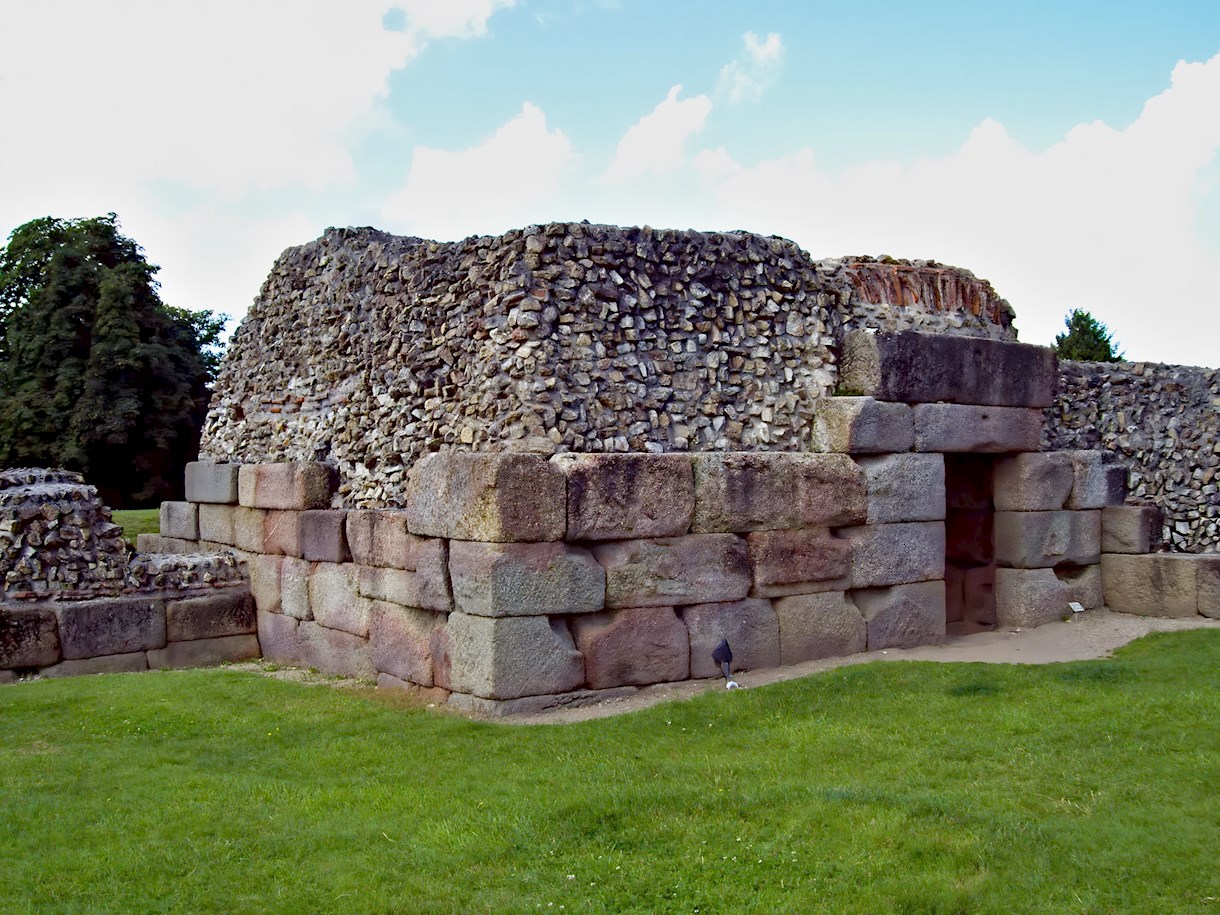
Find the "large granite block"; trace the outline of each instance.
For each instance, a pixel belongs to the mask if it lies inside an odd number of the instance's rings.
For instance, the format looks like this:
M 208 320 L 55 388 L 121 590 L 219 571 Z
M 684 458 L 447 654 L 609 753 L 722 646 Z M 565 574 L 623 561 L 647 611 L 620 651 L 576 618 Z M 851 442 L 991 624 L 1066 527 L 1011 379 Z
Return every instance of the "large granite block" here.
M 431 638 L 443 617 L 436 613 L 378 601 L 373 604 L 371 611 L 370 644 L 372 662 L 378 671 L 426 687 L 434 685 L 431 652 Z
M 230 546 L 236 545 L 236 541 L 234 524 L 236 507 L 230 505 L 212 504 L 200 504 L 198 511 L 198 519 L 200 534 L 200 540 Z
M 168 501 L 161 503 L 159 511 L 159 533 L 164 536 L 187 540 L 198 540 L 200 536 L 198 520 L 198 505 L 192 502 Z
M 301 526 L 302 512 L 291 510 L 269 510 L 264 513 L 263 548 L 264 553 L 301 558 L 303 554 L 301 538 Z
M 850 595 L 866 621 L 868 651 L 890 648 L 899 648 L 938 643 L 944 639 L 946 622 L 945 586 L 943 581 L 927 581 L 900 585 L 887 588 L 852 591 Z
M 567 540 L 600 540 L 679 536 L 689 531 L 693 516 L 695 500 L 693 467 L 689 456 L 678 454 L 568 454 L 552 457 L 552 463 L 563 471 L 567 479 Z
M 1044 347 L 956 335 L 927 334 L 910 331 L 881 334 L 859 329 L 844 334 L 840 367 L 839 388 L 886 401 L 910 403 L 947 403 L 1036 408 L 1044 408 L 1053 403 L 1058 384 L 1057 362 L 1053 351 Z
M 286 557 L 282 560 L 281 567 L 280 592 L 282 613 L 295 619 L 304 621 L 313 619 L 309 595 L 309 583 L 314 565 L 306 560 Z
M 914 450 L 920 452 L 978 452 L 989 453 L 1032 452 L 1038 450 L 1043 416 L 1040 410 L 1011 407 L 975 406 L 947 403 L 929 403 L 914 406 L 915 442 Z
M 944 456 L 940 454 L 894 454 L 881 456 L 858 458 L 856 462 L 863 470 L 867 492 L 867 524 L 874 524 L 944 520 L 946 512 L 946 480 Z
M 351 677 L 368 680 L 375 680 L 377 672 L 371 658 L 371 651 L 368 639 L 348 632 L 329 628 L 314 622 L 305 621 L 298 624 L 297 633 L 301 656 L 300 663 L 315 668 L 327 674 Z
M 217 589 L 200 596 L 168 600 L 165 605 L 167 639 L 172 642 L 250 634 L 256 632 L 256 607 L 249 589 L 242 587 Z
M 1220 553 L 1199 554 L 1194 561 L 1196 569 L 1197 611 L 1200 615 L 1213 619 L 1220 619 Z
M 837 590 L 841 591 L 850 586 L 851 541 L 830 535 L 827 529 L 753 531 L 746 536 L 753 582 L 751 597 L 769 597 Z
M 1073 488 L 1065 506 L 1072 510 L 1098 510 L 1110 505 L 1121 504 L 1126 493 L 1118 498 L 1109 466 L 1103 463 L 1104 453 L 1100 451 L 1070 451 L 1063 453 L 1070 459 L 1074 473 Z
M 995 599 L 997 624 L 1002 627 L 1029 628 L 1060 620 L 1072 612 L 1069 603 L 1074 599 L 1070 585 L 1056 576 L 1055 571 L 1049 568 L 1027 569 L 997 568 L 995 572 Z
M 327 628 L 340 630 L 364 638 L 368 637 L 372 602 L 359 594 L 357 583 L 358 568 L 352 564 L 339 564 L 318 562 L 311 566 L 308 580 L 309 607 L 314 621 Z
M 583 660 L 564 622 L 543 617 L 482 617 L 456 611 L 450 614 L 446 626 L 436 631 L 444 641 L 442 664 L 437 672 L 438 684 L 453 691 L 491 699 L 510 699 L 524 696 L 560 693 L 579 688 L 584 678 Z M 434 639 L 434 660 L 438 653 Z
M 910 451 L 914 443 L 913 413 L 909 405 L 879 401 L 871 397 L 825 397 L 817 403 L 813 437 L 814 451 L 854 454 L 877 453 L 896 453 Z
M 844 656 L 864 651 L 867 644 L 867 630 L 864 618 L 850 597 L 841 590 L 821 593 L 783 597 L 774 601 L 774 609 L 778 620 L 781 664 L 789 665 L 822 658 Z
M 692 529 L 696 533 L 731 532 L 836 526 L 863 522 L 867 507 L 863 473 L 847 455 L 788 452 L 713 452 L 694 455 L 696 505 Z
M 257 634 L 262 657 L 271 662 L 285 664 L 297 664 L 301 662 L 302 654 L 298 631 L 298 620 L 276 613 L 268 613 L 260 610 L 257 614 Z
M 169 643 L 162 649 L 148 650 L 147 662 L 150 669 L 174 669 L 215 666 L 260 657 L 260 646 L 256 634 L 243 634 Z
M 520 453 L 457 453 L 429 454 L 414 465 L 409 473 L 407 511 L 409 529 L 413 534 L 462 540 L 497 542 L 534 542 L 563 540 L 566 532 L 567 484 L 563 472 L 539 455 Z
M 689 673 L 689 642 L 687 628 L 670 606 L 626 609 L 576 617 L 569 622 L 577 649 L 584 657 L 585 681 L 590 688 L 599 689 L 623 685 L 641 685 L 685 679 Z
M 300 513 L 299 524 L 301 549 L 302 555 L 306 560 L 339 563 L 347 562 L 351 558 L 346 538 L 345 527 L 346 512 L 342 510 L 308 510 Z
M 238 479 L 238 500 L 241 505 L 253 508 L 287 510 L 323 509 L 329 507 L 331 496 L 336 487 L 337 476 L 333 468 L 321 463 L 286 463 L 241 464 Z
M 734 658 L 731 670 L 736 671 L 774 667 L 780 665 L 779 623 L 770 599 L 748 599 L 739 601 L 699 604 L 682 608 L 681 614 L 690 636 L 690 676 L 694 678 L 722 676 L 719 665 L 712 659 L 712 653 L 722 639 L 728 640 Z
M 446 613 L 453 608 L 447 580 L 421 572 L 390 568 L 360 566 L 358 570 L 357 590 L 363 597 L 410 607 Z
M 1047 511 L 1043 512 L 996 512 L 994 520 L 994 549 L 996 561 L 1001 565 L 1018 568 L 1047 568 L 1065 564 L 1081 566 L 1097 564 L 1101 546 L 1101 511 Z
M 161 600 L 145 597 L 122 597 L 58 603 L 55 608 L 63 657 L 69 660 L 102 655 L 127 653 L 160 648 L 166 644 L 166 621 L 164 604 Z
M 1153 554 L 1102 554 L 1101 563 L 1105 603 L 1111 610 L 1145 616 L 1187 618 L 1195 616 L 1198 611 L 1198 572 L 1190 557 L 1180 554 L 1157 553 Z
M 239 464 L 219 464 L 207 462 L 191 462 L 185 466 L 185 499 L 191 502 L 233 505 L 238 503 L 238 490 Z
M 63 661 L 39 671 L 39 675 L 44 678 L 55 678 L 86 675 L 120 673 L 142 672 L 149 669 L 146 651 L 134 652 Z
M 564 615 L 595 612 L 605 607 L 606 573 L 589 550 L 564 543 L 512 543 L 504 544 L 458 541 L 450 541 L 449 567 L 455 606 L 462 612 L 482 616 Z
M 238 549 L 257 554 L 264 552 L 264 525 L 267 512 L 262 510 L 240 506 L 233 509 L 234 544 Z
M 1072 491 L 1074 479 L 1074 468 L 1071 459 L 1063 452 L 1027 453 L 1009 456 L 996 461 L 993 480 L 995 509 L 1002 511 L 1056 511 L 1064 508 Z
M 681 537 L 617 541 L 593 546 L 593 555 L 606 571 L 606 607 L 613 608 L 671 606 L 737 600 L 746 596 L 750 588 L 750 571 L 745 540 L 732 534 L 694 534 Z
M 408 532 L 407 513 L 401 510 L 362 510 L 348 512 L 346 522 L 346 539 L 354 562 L 367 566 L 415 570 L 422 561 L 419 552 L 430 544 L 438 544 L 443 541 L 430 538 L 420 538 Z
M 61 657 L 56 616 L 52 609 L 45 607 L 15 607 L 9 605 L 0 609 L 0 669 L 42 667 L 57 663 Z
M 1160 543 L 1162 531 L 1162 515 L 1160 509 L 1153 505 L 1112 505 L 1101 509 L 1101 552 L 1106 553 L 1142 554 L 1152 552 Z
M 838 532 L 852 543 L 851 588 L 870 588 L 942 579 L 945 565 L 945 526 L 943 522 L 932 521 L 892 524 L 869 525 L 844 529 Z

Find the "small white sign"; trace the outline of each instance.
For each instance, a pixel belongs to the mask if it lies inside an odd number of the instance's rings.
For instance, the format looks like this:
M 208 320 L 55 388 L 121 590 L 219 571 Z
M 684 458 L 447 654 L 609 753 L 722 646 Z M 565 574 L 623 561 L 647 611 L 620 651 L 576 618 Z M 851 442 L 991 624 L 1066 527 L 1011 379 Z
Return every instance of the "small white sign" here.
M 1071 610 L 1075 613 L 1081 613 L 1085 611 L 1085 608 L 1078 602 L 1073 601 L 1068 603 Z

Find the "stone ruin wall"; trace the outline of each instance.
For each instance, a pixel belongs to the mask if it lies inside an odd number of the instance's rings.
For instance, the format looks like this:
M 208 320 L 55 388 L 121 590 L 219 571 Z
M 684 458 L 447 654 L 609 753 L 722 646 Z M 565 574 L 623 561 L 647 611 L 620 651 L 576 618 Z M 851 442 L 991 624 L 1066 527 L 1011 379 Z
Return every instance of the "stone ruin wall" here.
M 1156 504 L 1163 512 L 1160 546 L 1179 552 L 1220 552 L 1220 369 L 1141 363 L 1098 363 L 1061 361 L 1057 401 L 1046 412 L 1042 450 L 1102 449 L 1128 465 L 1131 498 Z
M 815 408 L 837 386 L 836 348 L 844 329 L 921 330 L 1015 340 L 1011 309 L 985 281 L 935 262 L 860 258 L 815 261 L 790 241 L 741 232 L 709 233 L 572 224 L 533 226 L 502 235 L 442 243 L 360 229 L 334 230 L 281 256 L 230 346 L 205 427 L 200 457 L 218 462 L 325 461 L 339 468 L 338 507 L 381 507 L 402 504 L 409 465 L 436 451 L 640 452 L 810 449 Z

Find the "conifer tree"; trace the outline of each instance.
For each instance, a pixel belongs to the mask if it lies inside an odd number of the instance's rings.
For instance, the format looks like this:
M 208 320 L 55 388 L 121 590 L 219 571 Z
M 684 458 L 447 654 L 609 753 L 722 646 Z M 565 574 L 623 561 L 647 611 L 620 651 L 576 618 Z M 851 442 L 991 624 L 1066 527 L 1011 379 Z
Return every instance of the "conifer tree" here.
M 1112 338 L 1112 334 L 1104 324 L 1096 320 L 1089 312 L 1075 308 L 1065 319 L 1066 333 L 1056 334 L 1054 350 L 1060 359 L 1080 361 L 1114 362 L 1121 361 L 1123 357 Z

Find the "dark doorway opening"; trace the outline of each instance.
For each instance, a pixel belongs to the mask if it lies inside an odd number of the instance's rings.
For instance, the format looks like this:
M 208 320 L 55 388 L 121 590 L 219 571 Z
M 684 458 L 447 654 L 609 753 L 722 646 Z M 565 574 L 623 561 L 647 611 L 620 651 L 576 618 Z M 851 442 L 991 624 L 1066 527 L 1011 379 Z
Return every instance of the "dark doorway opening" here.
M 993 484 L 995 456 L 976 454 L 946 454 L 946 560 L 945 573 L 946 595 L 946 628 L 948 634 L 963 634 L 993 629 L 996 625 L 995 583 L 995 561 L 993 536 L 994 514 Z

